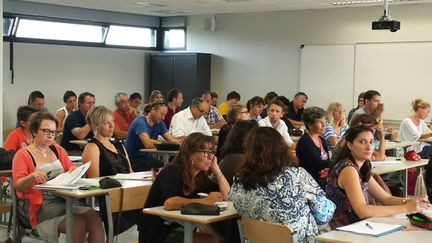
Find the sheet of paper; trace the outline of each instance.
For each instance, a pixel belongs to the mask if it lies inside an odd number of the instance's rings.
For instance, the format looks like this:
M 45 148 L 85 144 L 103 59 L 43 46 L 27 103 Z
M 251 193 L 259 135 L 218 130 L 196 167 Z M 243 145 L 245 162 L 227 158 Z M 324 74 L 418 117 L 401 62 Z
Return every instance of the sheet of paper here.
M 83 161 L 82 160 L 82 156 L 68 156 L 69 159 L 73 162 Z
M 350 225 L 337 228 L 337 230 L 352 232 L 361 234 L 365 234 L 369 235 L 378 236 L 384 235 L 389 233 L 401 230 L 405 227 L 402 225 L 391 224 L 383 223 L 372 222 L 367 220 L 364 220 Z
M 401 164 L 402 161 L 400 160 L 387 160 L 383 161 L 375 161 L 371 162 L 372 167 L 373 166 L 386 165 L 397 165 Z
M 54 186 L 66 186 L 74 184 L 83 176 L 90 166 L 91 162 L 82 165 L 78 167 L 74 170 L 71 172 L 66 172 L 59 175 L 53 179 L 47 182 L 46 184 Z
M 113 178 L 119 180 L 150 180 L 152 179 L 152 175 L 151 171 L 146 171 L 144 172 L 139 172 L 124 174 L 120 173 L 116 174 Z

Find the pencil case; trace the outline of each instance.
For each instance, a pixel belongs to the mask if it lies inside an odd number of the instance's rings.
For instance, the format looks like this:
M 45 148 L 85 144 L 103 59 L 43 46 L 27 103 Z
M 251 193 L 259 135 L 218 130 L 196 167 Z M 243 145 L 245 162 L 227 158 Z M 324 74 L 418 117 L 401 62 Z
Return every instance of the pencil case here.
M 416 212 L 418 213 L 408 214 L 407 215 L 407 216 L 411 224 L 418 227 L 423 228 L 430 230 L 432 230 L 432 218 L 429 217 L 421 213 Z

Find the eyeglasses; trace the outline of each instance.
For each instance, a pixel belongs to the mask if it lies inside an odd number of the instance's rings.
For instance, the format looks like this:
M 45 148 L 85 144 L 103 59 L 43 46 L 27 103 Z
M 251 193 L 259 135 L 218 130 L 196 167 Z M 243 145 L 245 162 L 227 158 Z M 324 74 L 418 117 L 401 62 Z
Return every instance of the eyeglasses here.
M 200 113 L 205 114 L 208 113 L 204 110 L 200 109 L 200 107 L 198 106 L 195 107 L 200 111 Z
M 43 134 L 47 135 L 51 135 L 50 134 L 54 136 L 57 136 L 59 132 L 57 130 L 43 129 L 38 129 L 40 130 L 44 133 Z
M 203 152 L 204 156 L 210 157 L 215 155 L 215 151 L 209 150 L 199 150 L 196 152 Z
M 245 111 L 241 111 L 240 114 L 249 113 L 247 110 Z

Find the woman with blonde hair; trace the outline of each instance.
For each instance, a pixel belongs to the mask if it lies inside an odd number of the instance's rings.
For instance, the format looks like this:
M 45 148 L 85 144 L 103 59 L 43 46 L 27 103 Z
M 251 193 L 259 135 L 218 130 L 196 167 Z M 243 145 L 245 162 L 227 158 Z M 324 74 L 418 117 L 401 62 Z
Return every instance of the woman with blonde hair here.
M 335 146 L 342 138 L 345 132 L 348 128 L 348 126 L 345 122 L 345 120 L 344 111 L 341 103 L 337 102 L 332 102 L 334 103 L 330 103 L 327 109 L 326 122 L 326 124 L 324 132 L 324 136 L 330 146 Z
M 428 115 L 430 111 L 430 104 L 424 100 L 417 98 L 412 103 L 412 107 L 414 114 L 409 117 L 405 118 L 401 123 L 399 131 L 398 140 L 401 141 L 416 141 L 419 139 L 426 139 L 432 137 L 432 130 L 428 128 L 424 120 Z M 432 147 L 428 144 L 422 141 L 422 143 L 409 147 L 408 150 L 414 150 L 423 158 L 428 158 L 432 157 Z

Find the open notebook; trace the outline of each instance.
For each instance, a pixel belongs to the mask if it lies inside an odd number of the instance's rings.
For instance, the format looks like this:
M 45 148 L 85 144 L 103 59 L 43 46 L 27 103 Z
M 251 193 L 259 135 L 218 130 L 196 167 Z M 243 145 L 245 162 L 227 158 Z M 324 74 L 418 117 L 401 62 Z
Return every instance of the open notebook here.
M 401 230 L 405 228 L 405 226 L 401 225 L 393 224 L 381 223 L 373 222 L 366 220 L 364 220 L 353 224 L 341 227 L 338 227 L 337 230 L 344 231 L 352 232 L 354 233 L 370 235 L 378 237 L 379 236 L 385 235 L 393 232 Z
M 87 163 L 83 164 L 71 172 L 65 172 L 50 180 L 46 183 L 44 184 L 40 184 L 35 186 L 36 189 L 47 189 L 51 188 L 66 189 L 76 189 L 83 185 L 77 182 L 86 172 L 90 166 L 90 162 Z

